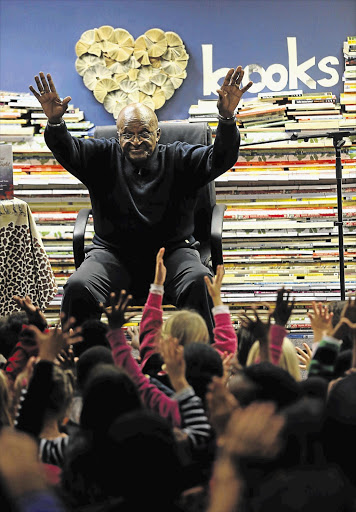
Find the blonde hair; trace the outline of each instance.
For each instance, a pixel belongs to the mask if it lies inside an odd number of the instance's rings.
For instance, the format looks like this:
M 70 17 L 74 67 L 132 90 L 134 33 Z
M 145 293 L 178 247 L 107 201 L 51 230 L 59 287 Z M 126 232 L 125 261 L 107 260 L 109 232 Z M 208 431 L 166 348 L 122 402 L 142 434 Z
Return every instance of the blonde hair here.
M 178 339 L 180 344 L 184 346 L 192 342 L 209 343 L 209 334 L 206 323 L 200 314 L 192 310 L 184 309 L 175 311 L 174 311 L 162 325 L 161 335 L 164 337 L 172 336 Z
M 289 372 L 293 376 L 295 380 L 300 381 L 301 379 L 301 374 L 299 366 L 299 362 L 296 354 L 295 347 L 291 340 L 286 337 L 283 340 L 281 357 L 278 366 Z M 254 364 L 259 361 L 260 355 L 260 346 L 257 340 L 252 346 L 248 354 L 246 365 L 247 366 Z

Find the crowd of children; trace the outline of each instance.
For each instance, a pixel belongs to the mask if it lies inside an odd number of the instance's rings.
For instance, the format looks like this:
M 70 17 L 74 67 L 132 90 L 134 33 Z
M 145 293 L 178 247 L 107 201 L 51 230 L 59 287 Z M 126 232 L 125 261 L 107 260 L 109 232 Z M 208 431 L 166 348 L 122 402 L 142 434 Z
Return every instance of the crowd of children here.
M 143 311 L 139 327 L 130 329 L 131 343 L 122 326 L 130 322 L 130 296 L 122 289 L 120 296 L 111 295 L 109 305 L 102 305 L 103 320 L 89 320 L 77 327 L 74 318 L 62 319 L 62 327 L 49 328 L 44 314 L 26 297 L 13 297 L 21 311 L 0 319 L 0 510 L 19 512 L 124 512 L 151 509 L 160 512 L 259 512 L 300 511 L 347 512 L 356 511 L 356 300 L 352 298 L 333 304 L 312 303 L 309 315 L 314 338 L 311 346 L 296 349 L 288 336 L 287 327 L 295 302 L 284 288 L 278 291 L 274 307 L 261 314 L 257 306 L 240 313 L 237 331 L 232 322 L 228 306 L 222 303 L 221 290 L 224 271 L 220 265 L 213 279 L 206 278 L 205 284 L 213 303 L 214 339 L 210 339 L 207 327 L 202 317 L 193 310 L 174 310 L 164 322 L 162 304 L 166 273 L 163 248 L 157 254 L 155 275 Z

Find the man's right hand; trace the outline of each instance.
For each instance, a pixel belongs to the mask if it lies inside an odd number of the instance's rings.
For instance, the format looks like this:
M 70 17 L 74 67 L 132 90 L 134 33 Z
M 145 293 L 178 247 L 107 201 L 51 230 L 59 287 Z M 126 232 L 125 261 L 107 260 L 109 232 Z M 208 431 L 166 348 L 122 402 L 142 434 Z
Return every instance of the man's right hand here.
M 65 113 L 68 107 L 71 97 L 68 96 L 62 100 L 59 97 L 50 74 L 47 74 L 47 81 L 43 72 L 39 72 L 39 76 L 34 76 L 39 93 L 31 86 L 28 87 L 40 103 L 47 118 L 50 123 L 57 124 L 61 122 L 63 114 Z

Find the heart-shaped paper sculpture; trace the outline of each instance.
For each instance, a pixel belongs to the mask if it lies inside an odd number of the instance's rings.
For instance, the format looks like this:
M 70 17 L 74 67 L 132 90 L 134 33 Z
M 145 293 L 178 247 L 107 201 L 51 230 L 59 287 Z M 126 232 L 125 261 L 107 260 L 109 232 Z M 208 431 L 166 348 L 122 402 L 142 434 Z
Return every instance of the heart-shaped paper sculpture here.
M 140 102 L 155 110 L 161 108 L 181 85 L 186 77 L 186 68 L 189 58 L 182 40 L 179 35 L 171 31 L 165 32 L 157 27 L 149 30 L 135 40 L 131 34 L 125 29 L 108 26 L 97 28 L 91 29 L 83 33 L 75 47 L 77 58 L 75 64 L 76 69 L 83 78 L 84 83 L 87 88 L 93 91 L 94 96 L 105 108 L 116 119 L 121 109 L 128 104 L 134 102 Z

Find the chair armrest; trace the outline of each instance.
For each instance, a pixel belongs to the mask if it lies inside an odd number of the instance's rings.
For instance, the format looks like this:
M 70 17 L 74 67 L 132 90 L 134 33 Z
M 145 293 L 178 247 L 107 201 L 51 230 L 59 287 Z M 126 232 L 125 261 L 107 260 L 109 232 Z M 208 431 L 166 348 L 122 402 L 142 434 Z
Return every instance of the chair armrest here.
M 75 266 L 76 270 L 84 260 L 84 253 L 85 235 L 86 227 L 88 219 L 92 212 L 91 208 L 84 208 L 79 211 L 75 223 L 73 231 L 73 250 Z
M 219 203 L 214 206 L 212 214 L 211 227 L 211 248 L 212 266 L 215 274 L 216 272 L 217 265 L 223 264 L 222 238 L 223 221 L 224 217 L 224 213 L 227 208 L 225 204 L 221 204 Z

